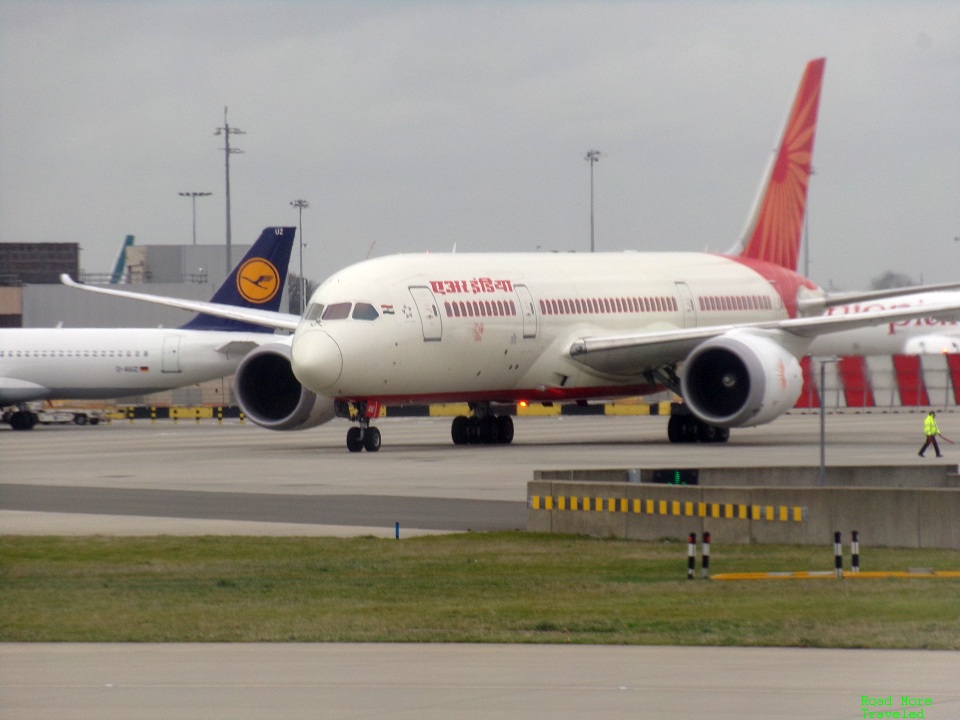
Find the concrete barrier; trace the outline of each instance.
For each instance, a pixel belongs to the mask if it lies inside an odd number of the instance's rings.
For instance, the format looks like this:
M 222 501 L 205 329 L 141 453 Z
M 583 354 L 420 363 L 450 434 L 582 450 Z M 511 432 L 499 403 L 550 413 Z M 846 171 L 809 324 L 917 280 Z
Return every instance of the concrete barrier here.
M 536 480 L 528 484 L 528 530 L 642 540 L 683 539 L 691 532 L 710 532 L 715 543 L 739 543 L 830 544 L 835 530 L 858 530 L 863 546 L 960 549 L 960 490 L 951 488 L 804 488 L 671 486 L 621 482 L 583 482 Z
M 958 486 L 956 465 L 933 464 L 923 465 L 902 466 L 831 466 L 826 468 L 824 487 L 936 488 Z M 788 467 L 675 468 L 683 470 L 697 470 L 699 487 L 815 487 L 819 485 L 819 466 Z M 652 482 L 654 473 L 661 468 L 600 469 L 570 469 L 535 471 L 534 480 L 562 480 L 596 482 Z

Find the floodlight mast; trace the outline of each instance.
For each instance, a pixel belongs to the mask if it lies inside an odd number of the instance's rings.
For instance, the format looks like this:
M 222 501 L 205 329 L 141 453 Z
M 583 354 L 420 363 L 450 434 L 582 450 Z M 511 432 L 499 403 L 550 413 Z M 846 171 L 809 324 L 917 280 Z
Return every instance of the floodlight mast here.
M 224 125 L 215 129 L 215 135 L 224 135 L 225 143 L 224 149 L 225 153 L 226 199 L 226 271 L 229 276 L 233 266 L 231 254 L 231 209 L 230 186 L 230 169 L 229 158 L 232 153 L 244 153 L 239 149 L 230 147 L 230 142 L 229 138 L 231 134 L 245 134 L 245 132 L 237 128 L 231 128 L 227 121 L 227 108 L 225 105 L 224 112 Z
M 196 233 L 196 198 L 209 196 L 213 193 L 207 192 L 178 192 L 180 196 L 188 197 L 192 198 L 192 208 L 193 230 L 193 245 L 197 246 Z
M 302 231 L 302 210 L 309 207 L 308 201 L 304 199 L 297 199 L 290 202 L 290 205 L 298 209 L 299 213 L 298 231 L 299 245 L 299 312 L 302 317 L 305 307 L 306 282 L 303 275 L 303 249 L 304 245 Z
M 602 156 L 602 152 L 593 148 L 586 153 L 585 158 L 590 164 L 590 252 L 593 253 L 595 249 L 594 234 L 594 164 L 599 161 L 600 157 Z

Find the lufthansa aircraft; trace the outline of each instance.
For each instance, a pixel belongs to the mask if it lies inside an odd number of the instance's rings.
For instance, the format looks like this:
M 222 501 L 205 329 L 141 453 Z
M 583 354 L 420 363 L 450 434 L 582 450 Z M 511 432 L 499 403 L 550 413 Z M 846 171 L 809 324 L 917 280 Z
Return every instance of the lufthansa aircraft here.
M 20 328 L 0 329 L 0 406 L 17 404 L 20 408 L 9 416 L 12 428 L 20 430 L 32 429 L 37 415 L 23 406 L 26 401 L 53 399 L 100 399 L 150 393 L 194 384 L 232 374 L 245 353 L 265 343 L 290 342 L 263 325 L 200 314 L 179 328 L 96 328 Z M 268 227 L 217 291 L 210 302 L 232 305 L 246 312 L 277 316 L 296 228 L 290 227 Z
M 794 406 L 803 385 L 800 361 L 817 335 L 920 317 L 953 317 L 960 308 L 960 301 L 833 316 L 822 314 L 835 302 L 796 270 L 825 59 L 808 63 L 741 243 L 728 254 L 654 252 L 570 254 L 508 253 L 393 256 L 367 260 L 332 275 L 314 293 L 302 319 L 294 323 L 275 318 L 270 327 L 295 329 L 292 344 L 264 345 L 246 356 L 236 371 L 235 392 L 246 415 L 257 424 L 275 430 L 304 429 L 342 416 L 356 422 L 346 436 L 349 451 L 378 451 L 382 435 L 370 423 L 383 403 L 468 402 L 472 414 L 454 419 L 451 431 L 453 443 L 511 443 L 515 429 L 509 415 L 496 413 L 498 404 L 521 402 L 575 402 L 672 390 L 682 397 L 690 414 L 672 416 L 667 429 L 670 441 L 725 441 L 731 428 L 767 424 Z M 167 305 L 214 313 L 210 305 L 157 299 Z M 105 288 L 84 288 L 96 292 L 128 296 Z

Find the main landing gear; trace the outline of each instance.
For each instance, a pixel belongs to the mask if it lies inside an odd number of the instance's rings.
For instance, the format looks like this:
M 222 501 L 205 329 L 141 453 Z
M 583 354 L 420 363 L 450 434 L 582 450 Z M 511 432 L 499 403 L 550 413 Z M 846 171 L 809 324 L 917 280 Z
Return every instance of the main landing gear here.
M 514 436 L 514 426 L 512 418 L 508 415 L 497 416 L 492 413 L 488 402 L 469 403 L 472 412 L 471 416 L 458 416 L 452 421 L 451 432 L 452 439 L 455 445 L 476 444 L 510 444 Z
M 689 414 L 671 415 L 668 425 L 668 438 L 671 443 L 724 443 L 728 441 L 730 432 L 728 428 L 713 426 Z
M 20 431 L 31 430 L 39 421 L 39 417 L 37 413 L 23 408 L 20 408 L 15 411 L 10 411 L 3 414 L 3 422 L 9 423 L 12 429 Z

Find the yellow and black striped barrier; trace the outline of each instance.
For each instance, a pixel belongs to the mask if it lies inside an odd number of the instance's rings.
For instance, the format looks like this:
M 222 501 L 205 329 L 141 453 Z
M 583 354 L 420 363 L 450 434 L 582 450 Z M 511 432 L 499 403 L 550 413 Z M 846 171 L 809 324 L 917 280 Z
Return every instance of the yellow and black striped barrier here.
M 713 503 L 689 501 L 592 497 L 571 495 L 547 496 L 533 495 L 528 498 L 528 506 L 534 510 L 582 512 L 600 512 L 648 515 L 781 522 L 803 522 L 807 517 L 807 508 L 799 506 L 769 505 L 749 505 L 729 503 Z

